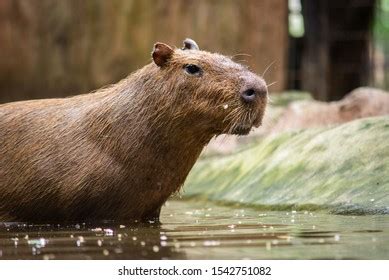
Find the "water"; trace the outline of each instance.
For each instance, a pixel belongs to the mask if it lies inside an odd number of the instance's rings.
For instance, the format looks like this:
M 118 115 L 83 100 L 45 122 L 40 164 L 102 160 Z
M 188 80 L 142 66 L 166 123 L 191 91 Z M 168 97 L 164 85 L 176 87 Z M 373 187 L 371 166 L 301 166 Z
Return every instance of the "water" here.
M 19 223 L 0 223 L 0 259 L 389 259 L 389 215 L 369 216 L 345 216 L 314 212 L 261 211 L 253 208 L 239 208 L 227 207 L 204 202 L 184 201 L 172 200 L 163 208 L 160 225 L 152 224 L 121 224 L 103 223 L 95 225 L 78 224 L 64 225 L 34 225 Z

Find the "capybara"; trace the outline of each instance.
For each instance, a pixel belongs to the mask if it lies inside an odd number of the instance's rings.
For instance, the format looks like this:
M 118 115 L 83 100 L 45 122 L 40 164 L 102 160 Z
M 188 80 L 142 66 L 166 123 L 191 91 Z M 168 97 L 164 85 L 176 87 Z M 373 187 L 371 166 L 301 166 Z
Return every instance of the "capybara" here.
M 152 55 L 152 62 L 119 82 L 91 93 L 67 98 L 24 101 L 0 105 L 0 221 L 59 222 L 110 220 L 121 221 L 137 221 L 157 220 L 161 207 L 171 194 L 179 190 L 205 145 L 215 136 L 222 134 L 248 134 L 252 127 L 260 126 L 268 98 L 266 82 L 241 65 L 222 55 L 199 50 L 197 44 L 192 39 L 185 39 L 183 49 L 174 48 L 162 43 L 155 43 Z

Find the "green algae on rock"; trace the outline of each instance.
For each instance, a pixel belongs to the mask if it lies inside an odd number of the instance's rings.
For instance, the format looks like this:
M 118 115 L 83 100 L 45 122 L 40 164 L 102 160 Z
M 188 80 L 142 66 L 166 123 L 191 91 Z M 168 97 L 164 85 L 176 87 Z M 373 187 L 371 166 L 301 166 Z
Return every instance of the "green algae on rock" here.
M 389 116 L 362 119 L 330 128 L 310 129 L 294 132 L 283 133 L 273 136 L 267 136 L 255 145 L 236 153 L 226 156 L 211 157 L 200 160 L 193 168 L 184 186 L 184 197 L 193 197 L 228 203 L 244 204 L 277 210 L 289 209 L 326 209 L 332 212 L 342 214 L 389 214 Z

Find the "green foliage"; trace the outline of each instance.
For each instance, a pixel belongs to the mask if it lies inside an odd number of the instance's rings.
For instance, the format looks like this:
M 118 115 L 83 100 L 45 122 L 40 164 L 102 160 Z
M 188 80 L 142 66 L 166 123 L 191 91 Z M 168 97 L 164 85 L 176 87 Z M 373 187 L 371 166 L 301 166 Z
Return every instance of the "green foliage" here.
M 285 91 L 280 94 L 277 94 L 271 95 L 270 99 L 271 99 L 270 105 L 272 106 L 276 106 L 285 107 L 290 103 L 294 101 L 311 100 L 313 100 L 312 97 L 309 93 L 300 91 Z
M 381 0 L 380 2 L 379 0 L 377 7 L 376 6 L 374 25 L 374 34 L 375 40 L 379 42 L 377 43 L 383 44 L 387 47 L 388 47 L 389 37 L 389 0 Z

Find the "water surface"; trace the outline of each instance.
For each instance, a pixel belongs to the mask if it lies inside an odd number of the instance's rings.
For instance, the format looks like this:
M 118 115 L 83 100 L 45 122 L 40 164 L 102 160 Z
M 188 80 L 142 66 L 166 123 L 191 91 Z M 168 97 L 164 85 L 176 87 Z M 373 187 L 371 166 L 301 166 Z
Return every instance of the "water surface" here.
M 61 225 L 57 224 L 41 225 L 34 225 L 22 223 L 0 223 L 0 259 L 389 259 L 389 215 L 347 216 L 333 215 L 322 212 L 292 211 L 262 211 L 252 208 L 228 207 L 206 202 L 172 200 L 162 209 L 161 224 L 117 224 L 113 223 Z

